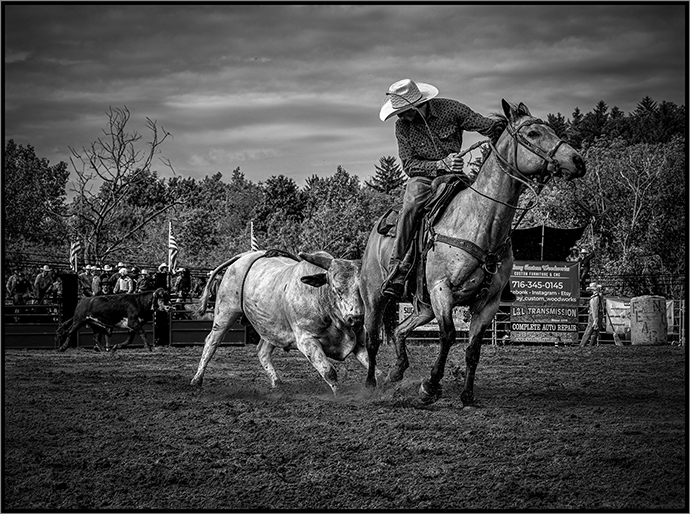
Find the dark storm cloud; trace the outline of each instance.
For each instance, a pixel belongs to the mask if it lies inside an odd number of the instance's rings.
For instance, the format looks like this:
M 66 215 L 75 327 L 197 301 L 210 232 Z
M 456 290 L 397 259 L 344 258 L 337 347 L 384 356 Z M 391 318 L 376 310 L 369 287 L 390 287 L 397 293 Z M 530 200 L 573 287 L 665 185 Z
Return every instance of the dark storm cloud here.
M 363 179 L 372 173 L 380 156 L 397 154 L 392 123 L 380 123 L 377 113 L 389 84 L 404 77 L 435 83 L 443 96 L 457 98 L 484 114 L 500 110 L 500 98 L 527 103 L 536 115 L 560 112 L 568 118 L 576 106 L 587 112 L 600 100 L 629 112 L 645 96 L 683 104 L 686 90 L 685 5 L 630 4 L 330 5 L 144 5 L 24 4 L 5 6 L 5 136 L 31 145 L 52 161 L 67 160 L 69 147 L 88 145 L 105 125 L 107 107 L 127 105 L 132 114 L 133 129 L 143 132 L 145 116 L 158 120 L 175 138 L 165 152 L 181 174 L 198 177 L 240 166 L 250 179 L 261 180 L 281 172 L 301 182 L 310 174 L 329 175 L 340 164 Z

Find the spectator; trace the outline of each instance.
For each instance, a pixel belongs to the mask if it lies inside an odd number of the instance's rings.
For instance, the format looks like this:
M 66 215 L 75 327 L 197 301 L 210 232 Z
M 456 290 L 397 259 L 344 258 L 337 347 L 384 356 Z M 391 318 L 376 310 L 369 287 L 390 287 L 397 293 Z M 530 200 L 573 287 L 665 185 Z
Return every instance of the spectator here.
M 189 294 L 191 287 L 191 276 L 189 271 L 187 268 L 181 267 L 176 270 L 172 290 L 178 297 L 178 301 L 183 302 L 187 298 L 189 298 Z
M 151 275 L 147 269 L 143 269 L 137 282 L 137 292 L 142 292 L 151 291 L 155 290 L 155 279 L 152 274 Z
M 593 281 L 586 289 L 592 291 L 592 295 L 589 302 L 588 323 L 579 346 L 598 346 L 599 342 L 599 337 L 600 331 L 605 329 L 604 318 L 604 314 L 605 304 L 601 286 Z
M 36 277 L 34 283 L 34 288 L 36 295 L 38 304 L 42 304 L 46 295 L 47 295 L 53 292 L 53 285 L 55 280 L 54 273 L 48 265 L 44 265 Z
M 118 271 L 119 277 L 117 281 L 113 290 L 114 293 L 118 293 L 131 294 L 135 292 L 135 284 L 131 277 L 130 277 L 127 269 L 123 267 Z
M 108 281 L 110 285 L 111 291 L 114 292 L 114 289 L 120 277 L 120 270 L 124 268 L 124 266 L 119 266 L 116 268 L 110 268 L 111 275 L 108 279 Z M 117 264 L 122 264 L 121 262 Z
M 110 281 L 112 274 L 113 269 L 111 265 L 105 264 L 103 268 L 102 272 L 100 276 L 100 292 L 97 294 L 108 294 L 112 293 L 113 286 L 112 286 Z
M 14 305 L 25 305 L 30 297 L 32 289 L 32 284 L 26 277 L 24 273 L 17 270 L 14 270 L 7 283 L 6 289 Z
M 570 248 L 570 253 L 566 259 L 567 262 L 577 262 L 580 258 L 580 253 L 577 247 L 578 246 L 574 246 Z
M 582 291 L 586 289 L 586 284 L 590 282 L 590 274 L 591 262 L 595 255 L 595 253 L 589 251 L 586 247 L 580 248 L 580 287 Z
M 12 298 L 14 295 L 16 284 L 19 279 L 19 270 L 14 269 L 12 273 L 8 279 L 6 283 L 6 292 L 8 297 Z
M 82 294 L 86 297 L 93 296 L 93 280 L 92 265 L 86 265 L 83 272 L 79 276 L 79 283 Z

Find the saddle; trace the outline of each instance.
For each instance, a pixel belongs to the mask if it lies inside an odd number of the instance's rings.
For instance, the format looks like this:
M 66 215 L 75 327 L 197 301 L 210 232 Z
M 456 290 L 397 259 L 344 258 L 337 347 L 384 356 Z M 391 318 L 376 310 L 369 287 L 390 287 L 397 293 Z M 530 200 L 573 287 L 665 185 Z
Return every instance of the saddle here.
M 465 175 L 449 174 L 435 178 L 432 183 L 432 193 L 429 199 L 421 209 L 422 215 L 430 221 L 432 226 L 443 213 L 453 197 L 462 190 L 470 186 L 469 181 Z M 385 236 L 395 237 L 396 234 L 397 222 L 403 204 L 394 204 L 384 215 L 380 220 L 377 229 L 378 233 Z
M 413 253 L 411 270 L 406 279 L 405 298 L 411 300 L 417 311 L 419 303 L 430 306 L 430 299 L 425 278 L 426 255 L 436 241 L 442 242 L 465 250 L 480 261 L 485 272 L 482 286 L 471 301 L 476 307 L 465 315 L 469 316 L 482 308 L 488 296 L 488 291 L 498 264 L 508 254 L 511 244 L 510 237 L 491 253 L 487 252 L 468 241 L 435 234 L 433 228 L 444 212 L 453 197 L 470 185 L 468 179 L 463 175 L 453 175 L 438 176 L 432 183 L 432 195 L 422 209 L 423 218 L 414 235 L 414 243 L 409 251 Z M 385 237 L 395 237 L 399 215 L 403 204 L 396 204 L 388 210 L 378 223 L 377 232 Z

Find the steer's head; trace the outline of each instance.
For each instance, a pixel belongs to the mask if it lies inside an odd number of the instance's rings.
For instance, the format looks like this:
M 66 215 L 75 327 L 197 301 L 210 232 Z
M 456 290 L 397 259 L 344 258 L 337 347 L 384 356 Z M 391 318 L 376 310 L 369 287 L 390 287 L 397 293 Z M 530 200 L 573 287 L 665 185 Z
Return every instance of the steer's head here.
M 152 310 L 159 310 L 167 312 L 172 308 L 169 304 L 169 295 L 167 291 L 163 288 L 159 288 L 154 291 L 152 301 Z
M 323 269 L 325 272 L 301 277 L 301 281 L 313 287 L 321 287 L 327 284 L 330 289 L 331 295 L 334 299 L 338 317 L 349 327 L 361 327 L 363 323 L 364 311 L 362 299 L 360 295 L 359 288 L 361 261 L 355 260 L 337 259 L 325 252 L 321 251 L 311 254 L 302 252 L 298 255 L 306 261 Z

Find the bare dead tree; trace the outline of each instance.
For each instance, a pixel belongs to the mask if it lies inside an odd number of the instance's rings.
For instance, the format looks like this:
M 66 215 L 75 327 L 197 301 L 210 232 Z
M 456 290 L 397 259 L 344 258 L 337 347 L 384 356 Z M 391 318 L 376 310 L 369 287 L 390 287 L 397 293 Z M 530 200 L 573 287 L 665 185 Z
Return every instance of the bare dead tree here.
M 110 107 L 108 113 L 108 128 L 103 130 L 103 134 L 87 148 L 83 147 L 81 152 L 70 147 L 71 154 L 70 161 L 76 175 L 75 185 L 70 189 L 76 194 L 72 212 L 78 233 L 83 237 L 86 261 L 100 262 L 114 251 L 123 247 L 135 233 L 173 207 L 182 203 L 179 199 L 168 196 L 158 204 L 133 207 L 128 205 L 128 200 L 149 174 L 156 156 L 175 173 L 169 160 L 161 156 L 160 146 L 172 135 L 150 118 L 146 117 L 146 126 L 152 135 L 144 150 L 137 147 L 142 135 L 126 130 L 131 115 L 126 106 L 122 108 Z M 136 224 L 128 226 L 126 230 L 121 229 L 125 217 L 137 220 Z

